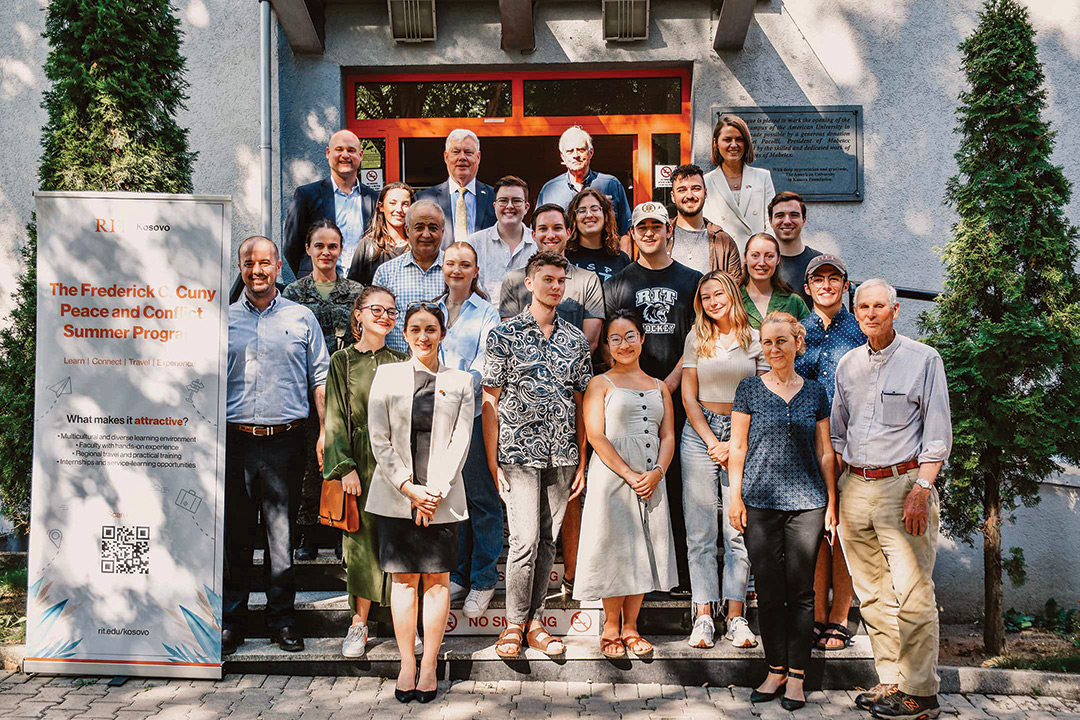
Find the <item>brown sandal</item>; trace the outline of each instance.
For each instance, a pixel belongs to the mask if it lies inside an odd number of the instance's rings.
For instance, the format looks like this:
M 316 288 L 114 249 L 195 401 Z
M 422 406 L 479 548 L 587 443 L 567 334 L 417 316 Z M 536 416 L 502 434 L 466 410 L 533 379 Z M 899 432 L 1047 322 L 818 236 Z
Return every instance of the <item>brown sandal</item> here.
M 508 625 L 500 634 L 495 646 L 496 653 L 500 658 L 509 659 L 514 659 L 520 657 L 523 639 L 523 628 L 516 625 Z M 511 652 L 500 650 L 500 646 L 509 646 L 513 648 Z
M 629 635 L 622 638 L 624 644 L 628 650 L 638 657 L 646 657 L 652 654 L 654 649 L 651 644 L 639 635 Z
M 529 647 L 537 650 L 550 657 L 562 655 L 566 650 L 565 642 L 551 635 L 542 627 L 537 627 L 530 631 L 525 636 Z M 554 651 L 550 649 L 553 644 L 557 644 L 561 646 L 560 650 Z
M 611 639 L 600 637 L 600 652 L 606 657 L 612 659 L 622 659 L 626 657 L 626 649 L 621 638 Z

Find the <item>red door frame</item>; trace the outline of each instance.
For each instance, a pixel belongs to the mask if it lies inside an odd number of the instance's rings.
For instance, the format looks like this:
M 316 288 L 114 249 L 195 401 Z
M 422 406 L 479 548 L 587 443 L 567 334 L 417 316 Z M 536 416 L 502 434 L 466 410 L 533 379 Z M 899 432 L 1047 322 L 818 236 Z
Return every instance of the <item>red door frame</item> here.
M 691 162 L 691 74 L 688 68 L 639 68 L 637 69 L 564 71 L 515 71 L 423 73 L 350 73 L 345 76 L 346 127 L 362 138 L 381 137 L 385 139 L 385 173 L 387 182 L 400 180 L 400 139 L 411 137 L 444 137 L 455 128 L 470 129 L 480 137 L 560 135 L 568 126 L 579 125 L 593 135 L 634 135 L 634 204 L 651 200 L 653 185 L 652 134 L 680 134 L 680 163 Z M 524 116 L 524 81 L 528 79 L 573 79 L 646 78 L 651 77 L 677 77 L 681 79 L 681 113 L 675 114 L 529 117 Z M 512 112 L 509 118 L 422 118 L 355 120 L 355 83 L 373 80 L 388 82 L 477 81 L 507 80 L 511 82 Z

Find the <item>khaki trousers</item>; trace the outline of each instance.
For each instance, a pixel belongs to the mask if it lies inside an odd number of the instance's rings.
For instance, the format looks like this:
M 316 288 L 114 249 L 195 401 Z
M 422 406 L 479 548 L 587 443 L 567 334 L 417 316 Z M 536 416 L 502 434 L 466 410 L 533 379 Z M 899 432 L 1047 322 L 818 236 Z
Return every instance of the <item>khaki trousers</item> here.
M 876 480 L 868 480 L 845 471 L 840 480 L 839 533 L 856 594 L 859 599 L 861 616 L 867 626 L 880 683 L 897 684 L 902 692 L 917 696 L 935 695 L 939 688 L 937 669 L 939 634 L 938 614 L 932 577 L 939 530 L 939 503 L 936 489 L 931 490 L 928 530 L 921 537 L 908 534 L 903 523 L 903 503 L 919 474 L 917 468 L 902 475 Z

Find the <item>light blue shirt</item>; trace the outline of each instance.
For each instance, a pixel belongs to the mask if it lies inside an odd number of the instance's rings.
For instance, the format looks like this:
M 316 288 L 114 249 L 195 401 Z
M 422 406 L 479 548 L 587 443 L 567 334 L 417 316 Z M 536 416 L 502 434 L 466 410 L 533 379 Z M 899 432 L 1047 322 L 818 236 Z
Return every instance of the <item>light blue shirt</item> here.
M 343 276 L 347 275 L 351 264 L 353 254 L 357 247 L 364 232 L 364 222 L 362 210 L 362 199 L 359 178 L 350 192 L 346 194 L 331 180 L 334 192 L 335 221 L 342 234 L 342 252 L 338 262 L 338 273 Z
M 490 227 L 471 234 L 466 241 L 472 246 L 477 255 L 480 285 L 494 306 L 499 308 L 501 301 L 501 291 L 504 278 L 509 271 L 525 267 L 532 256 L 539 251 L 531 231 L 527 226 L 522 225 L 522 238 L 512 252 L 509 247 L 502 239 L 499 233 L 499 223 Z
M 467 230 L 469 234 L 475 233 L 477 213 L 476 206 L 477 201 L 476 188 L 476 180 L 475 177 L 465 186 L 466 192 L 465 201 L 467 213 Z M 461 187 L 451 176 L 448 180 L 450 194 L 451 226 L 456 228 L 456 218 L 458 191 Z M 465 238 L 454 238 L 456 239 L 465 240 Z
M 379 266 L 371 283 L 388 288 L 394 293 L 399 314 L 394 327 L 387 336 L 386 343 L 391 349 L 404 353 L 410 353 L 403 334 L 404 317 L 409 305 L 419 301 L 434 301 L 443 294 L 445 286 L 442 268 L 443 260 L 442 250 L 433 264 L 425 271 L 415 262 L 411 249 Z
M 604 194 L 611 200 L 616 216 L 617 225 L 620 236 L 626 234 L 629 230 L 632 213 L 625 189 L 620 181 L 612 175 L 590 170 L 581 188 L 591 187 Z M 540 191 L 537 201 L 537 207 L 547 203 L 555 203 L 566 209 L 578 190 L 573 184 L 568 171 L 546 182 Z
M 486 358 L 486 341 L 491 330 L 499 324 L 500 320 L 499 314 L 495 307 L 474 292 L 463 304 L 458 317 L 440 344 L 440 363 L 449 367 L 469 372 L 473 377 L 474 391 L 476 400 L 475 416 L 480 416 L 482 407 L 482 375 Z M 439 305 L 445 319 L 449 317 L 445 296 L 439 299 Z
M 326 383 L 329 359 L 322 330 L 310 309 L 278 295 L 261 314 L 249 301 L 245 292 L 238 301 L 229 306 L 229 325 L 227 371 L 227 421 L 255 425 L 281 425 L 310 416 L 309 392 Z

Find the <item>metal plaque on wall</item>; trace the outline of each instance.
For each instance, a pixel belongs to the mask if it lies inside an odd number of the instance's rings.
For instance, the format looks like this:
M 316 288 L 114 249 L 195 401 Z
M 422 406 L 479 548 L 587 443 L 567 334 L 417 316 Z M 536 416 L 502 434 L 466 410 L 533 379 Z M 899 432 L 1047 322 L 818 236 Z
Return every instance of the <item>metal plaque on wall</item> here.
M 862 106 L 794 106 L 738 107 L 712 106 L 713 128 L 724 114 L 735 114 L 745 120 L 750 130 L 756 157 L 754 166 L 769 169 L 777 192 L 788 190 L 799 193 L 808 201 L 841 201 L 858 202 L 864 200 Z

